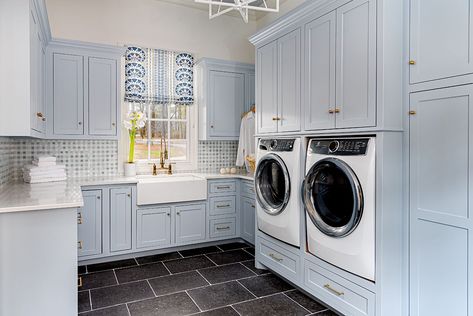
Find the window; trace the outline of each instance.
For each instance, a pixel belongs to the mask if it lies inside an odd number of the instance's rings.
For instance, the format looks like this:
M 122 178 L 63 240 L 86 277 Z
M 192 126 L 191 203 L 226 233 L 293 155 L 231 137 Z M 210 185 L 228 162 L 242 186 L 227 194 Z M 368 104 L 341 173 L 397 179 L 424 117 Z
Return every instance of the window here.
M 172 104 L 168 105 L 160 104 L 149 104 L 129 103 L 130 110 L 137 110 L 145 113 L 148 119 L 145 126 L 137 134 L 135 142 L 135 158 L 138 162 L 151 161 L 160 161 L 161 153 L 167 151 L 168 159 L 172 162 L 179 163 L 191 163 L 193 159 L 192 154 L 193 152 L 192 147 L 193 143 L 192 138 L 193 129 L 190 123 L 193 110 L 193 106 Z

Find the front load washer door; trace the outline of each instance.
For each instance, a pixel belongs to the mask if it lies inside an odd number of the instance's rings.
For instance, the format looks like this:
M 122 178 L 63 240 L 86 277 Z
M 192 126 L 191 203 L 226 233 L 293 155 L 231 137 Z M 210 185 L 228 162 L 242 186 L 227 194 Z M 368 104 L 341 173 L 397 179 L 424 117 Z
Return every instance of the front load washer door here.
M 303 197 L 304 205 L 309 216 L 316 227 L 323 233 L 332 237 L 343 237 L 348 235 L 355 230 L 361 219 L 364 205 L 362 188 L 356 175 L 349 165 L 337 158 L 327 158 L 321 160 L 314 164 L 307 174 L 303 186 Z
M 290 197 L 290 180 L 288 171 L 286 166 L 282 159 L 277 154 L 267 154 L 260 159 L 255 173 L 255 178 L 256 196 L 259 204 L 265 212 L 271 215 L 276 215 L 282 212 L 287 205 Z

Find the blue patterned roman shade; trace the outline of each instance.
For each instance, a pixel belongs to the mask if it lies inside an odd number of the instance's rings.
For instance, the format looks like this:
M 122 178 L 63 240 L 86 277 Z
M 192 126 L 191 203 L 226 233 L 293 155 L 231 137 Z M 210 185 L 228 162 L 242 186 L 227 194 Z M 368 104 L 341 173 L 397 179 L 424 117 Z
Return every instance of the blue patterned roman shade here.
M 143 48 L 135 46 L 128 46 L 125 57 L 125 101 L 141 103 L 172 104 L 188 105 L 194 103 L 193 88 L 193 73 L 194 59 L 192 54 L 167 51 L 157 49 Z

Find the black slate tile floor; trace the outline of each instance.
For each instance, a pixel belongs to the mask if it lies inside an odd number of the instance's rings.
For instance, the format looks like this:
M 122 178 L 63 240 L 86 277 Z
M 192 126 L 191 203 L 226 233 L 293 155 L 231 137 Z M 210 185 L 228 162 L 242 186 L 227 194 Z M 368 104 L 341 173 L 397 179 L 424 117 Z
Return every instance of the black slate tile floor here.
M 83 287 L 78 294 L 79 316 L 109 316 L 198 315 L 205 316 L 300 315 L 335 316 L 334 312 L 300 292 L 278 277 L 265 270 L 259 270 L 254 267 L 254 248 L 245 243 L 233 243 L 222 245 L 194 249 L 80 267 L 79 272 L 83 279 Z

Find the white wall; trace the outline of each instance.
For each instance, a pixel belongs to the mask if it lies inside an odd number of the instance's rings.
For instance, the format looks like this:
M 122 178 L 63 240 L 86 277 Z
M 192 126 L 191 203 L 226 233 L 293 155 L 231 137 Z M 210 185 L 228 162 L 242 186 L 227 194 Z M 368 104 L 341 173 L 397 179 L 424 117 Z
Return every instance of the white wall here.
M 254 63 L 254 49 L 247 38 L 257 31 L 257 23 L 253 21 L 246 25 L 240 17 L 222 16 L 210 21 L 206 11 L 155 0 L 46 0 L 49 18 L 53 37 L 116 45 L 133 44 L 149 47 L 192 52 L 197 58 L 208 57 Z
M 267 14 L 259 19 L 258 18 L 257 25 L 257 29 L 259 30 L 267 26 L 278 18 L 287 13 L 301 4 L 306 0 L 285 0 L 287 1 L 281 3 L 280 6 L 280 10 L 277 14 L 273 13 Z M 311 1 L 313 0 L 309 0 L 307 1 Z

